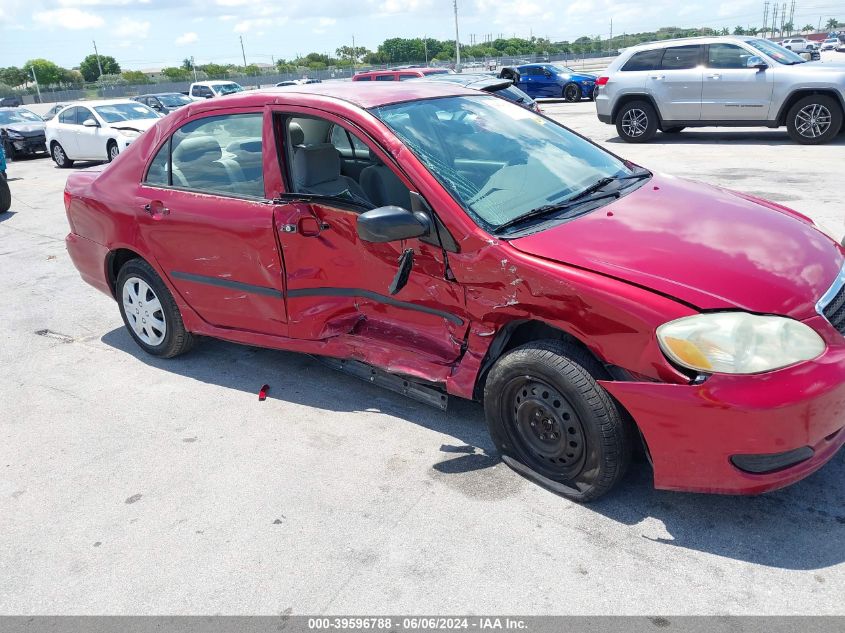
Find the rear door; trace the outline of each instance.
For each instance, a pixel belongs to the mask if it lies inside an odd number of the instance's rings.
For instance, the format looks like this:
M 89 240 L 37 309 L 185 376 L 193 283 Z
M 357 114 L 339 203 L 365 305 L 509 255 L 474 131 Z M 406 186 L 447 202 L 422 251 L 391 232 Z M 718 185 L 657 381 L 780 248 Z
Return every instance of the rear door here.
M 648 73 L 646 81 L 646 89 L 654 98 L 663 120 L 670 121 L 696 121 L 701 119 L 701 107 L 703 80 L 703 45 L 684 45 L 665 48 L 659 69 Z
M 77 121 L 77 111 L 82 108 L 76 107 L 71 107 L 62 111 L 58 116 L 56 126 L 56 139 L 63 149 L 67 157 L 71 159 L 80 158 L 77 132 L 78 128 Z
M 757 55 L 738 45 L 729 43 L 716 43 L 708 46 L 706 67 L 703 80 L 702 105 L 701 119 L 705 120 L 722 121 L 761 121 L 767 118 L 773 90 L 773 72 L 747 67 L 748 59 Z
M 85 107 L 77 107 L 77 126 L 76 130 L 78 158 L 90 160 L 105 160 L 107 157 L 106 142 L 107 144 L 106 135 L 97 118 L 89 108 Z M 94 127 L 87 127 L 82 124 L 90 118 L 99 124 Z

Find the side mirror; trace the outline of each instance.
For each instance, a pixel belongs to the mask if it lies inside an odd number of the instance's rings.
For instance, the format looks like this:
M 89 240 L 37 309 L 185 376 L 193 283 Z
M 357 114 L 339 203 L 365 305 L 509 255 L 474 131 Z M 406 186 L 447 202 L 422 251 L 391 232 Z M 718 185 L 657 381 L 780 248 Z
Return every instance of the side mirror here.
M 768 68 L 768 64 L 759 56 L 751 56 L 747 58 L 746 65 L 747 68 L 755 68 L 759 70 L 764 70 Z
M 99 127 L 99 123 L 94 119 L 90 117 L 83 121 L 83 126 L 88 128 Z
M 421 212 L 413 212 L 397 206 L 384 206 L 365 212 L 358 217 L 357 226 L 358 235 L 363 241 L 377 243 L 391 242 L 406 239 L 421 237 L 429 234 L 431 229 L 431 221 L 427 215 Z

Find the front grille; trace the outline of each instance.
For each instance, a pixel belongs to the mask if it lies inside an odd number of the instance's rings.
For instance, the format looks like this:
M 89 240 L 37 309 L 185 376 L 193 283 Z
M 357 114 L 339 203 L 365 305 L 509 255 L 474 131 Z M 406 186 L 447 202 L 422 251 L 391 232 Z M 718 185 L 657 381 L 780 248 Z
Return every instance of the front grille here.
M 841 333 L 845 336 L 845 268 L 844 266 L 836 281 L 819 303 L 819 312 Z

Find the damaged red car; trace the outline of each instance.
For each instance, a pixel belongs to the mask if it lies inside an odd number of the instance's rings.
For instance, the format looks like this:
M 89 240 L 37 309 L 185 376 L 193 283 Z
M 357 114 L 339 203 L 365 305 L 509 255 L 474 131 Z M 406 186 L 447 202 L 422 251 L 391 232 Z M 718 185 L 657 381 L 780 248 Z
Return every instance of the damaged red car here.
M 440 407 L 451 396 L 482 401 L 490 431 L 504 461 L 523 475 L 573 500 L 590 501 L 611 489 L 623 476 L 633 450 L 642 444 L 651 460 L 656 488 L 719 493 L 761 493 L 801 480 L 830 460 L 845 441 L 845 249 L 795 211 L 751 196 L 651 172 L 619 158 L 547 118 L 490 95 L 452 85 L 421 82 L 371 84 L 338 82 L 293 89 L 255 91 L 190 105 L 164 118 L 106 167 L 74 173 L 67 182 L 68 251 L 84 280 L 115 299 L 130 335 L 145 352 L 166 358 L 182 354 L 201 336 L 329 357 L 337 367 Z

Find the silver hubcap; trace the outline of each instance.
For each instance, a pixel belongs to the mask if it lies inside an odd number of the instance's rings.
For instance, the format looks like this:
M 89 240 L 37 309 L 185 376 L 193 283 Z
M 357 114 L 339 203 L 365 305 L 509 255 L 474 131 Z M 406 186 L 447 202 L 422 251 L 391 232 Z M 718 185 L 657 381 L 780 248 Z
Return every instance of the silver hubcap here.
M 623 114 L 622 123 L 622 128 L 625 134 L 631 137 L 638 137 L 645 133 L 648 126 L 648 118 L 645 112 L 639 109 L 630 109 Z
M 809 138 L 816 138 L 821 136 L 827 132 L 831 125 L 831 113 L 827 108 L 819 104 L 810 104 L 801 109 L 797 114 L 795 118 L 795 125 L 796 129 L 800 135 Z
M 110 149 L 110 156 L 113 161 L 118 155 L 120 153 L 118 152 L 118 148 L 116 145 L 112 145 Z
M 61 146 L 56 145 L 53 152 L 55 161 L 59 164 L 63 163 L 65 157 Z
M 130 326 L 139 339 L 151 346 L 156 346 L 162 343 L 166 334 L 166 323 L 160 301 L 151 287 L 142 279 L 135 277 L 130 277 L 124 282 L 122 296 L 123 308 Z

